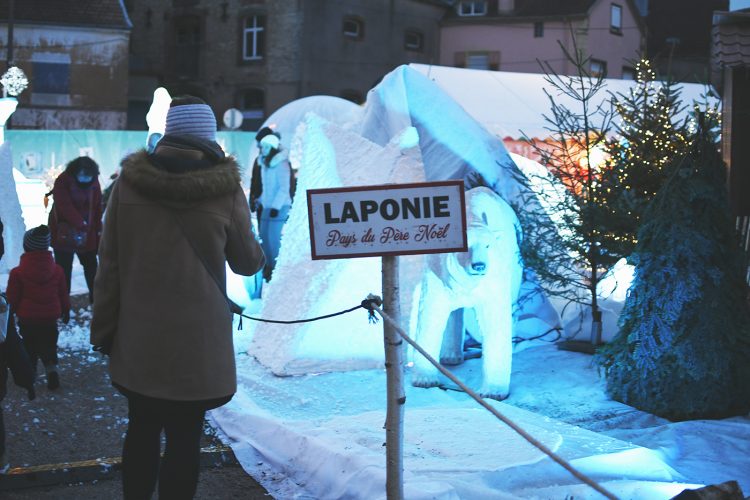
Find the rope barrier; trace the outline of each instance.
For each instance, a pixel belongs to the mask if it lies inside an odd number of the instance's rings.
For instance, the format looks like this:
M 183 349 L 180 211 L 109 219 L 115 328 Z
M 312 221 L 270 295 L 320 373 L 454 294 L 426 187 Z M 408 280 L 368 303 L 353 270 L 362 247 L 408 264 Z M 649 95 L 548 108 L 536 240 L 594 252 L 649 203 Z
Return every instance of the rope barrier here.
M 369 311 L 369 318 L 370 322 L 377 322 L 377 318 L 375 317 L 373 312 L 370 308 L 370 304 L 374 302 L 377 303 L 379 299 L 373 296 L 368 296 L 368 298 L 364 300 L 357 306 L 338 312 L 312 318 L 296 320 L 276 320 L 253 317 L 243 314 L 237 314 L 239 317 L 261 322 L 281 324 L 293 324 L 311 322 L 329 318 L 355 311 L 361 308 L 365 309 Z
M 361 305 L 371 311 L 377 311 L 383 319 L 393 326 L 399 335 L 422 355 L 444 375 L 457 385 L 473 399 L 499 419 L 532 445 L 541 451 L 568 471 L 575 477 L 595 490 L 610 500 L 618 500 L 616 496 L 592 479 L 577 470 L 565 460 L 525 431 L 517 424 L 502 414 L 441 365 L 420 346 L 386 313 L 380 307 L 371 294 Z

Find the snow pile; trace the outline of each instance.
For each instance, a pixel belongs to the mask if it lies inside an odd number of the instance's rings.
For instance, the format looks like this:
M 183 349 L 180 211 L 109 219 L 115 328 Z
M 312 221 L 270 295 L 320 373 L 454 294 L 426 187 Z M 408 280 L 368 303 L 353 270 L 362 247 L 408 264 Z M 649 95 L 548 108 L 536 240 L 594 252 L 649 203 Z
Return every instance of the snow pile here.
M 263 306 L 259 314 L 262 318 L 281 319 L 298 319 L 323 315 L 356 306 L 370 293 L 381 293 L 380 259 L 375 258 L 311 261 L 306 197 L 299 195 L 295 199 L 282 239 L 282 244 L 273 280 L 264 287 Z M 275 373 L 285 375 L 324 371 L 371 368 L 383 364 L 382 326 L 369 324 L 365 312 L 349 316 L 340 316 L 323 321 L 295 325 L 261 324 L 255 330 L 249 352 Z M 423 168 L 416 148 L 401 149 L 401 145 L 414 143 L 398 135 L 392 143 L 382 147 L 310 113 L 301 129 L 301 162 L 297 189 L 300 194 L 311 188 L 325 188 L 356 185 L 412 182 L 424 179 Z M 404 293 L 402 297 L 407 314 L 411 307 L 410 292 L 416 288 L 419 266 L 406 266 L 402 276 Z M 413 137 L 414 132 L 407 128 L 405 132 Z M 420 263 L 420 257 L 408 261 Z
M 510 397 L 504 403 L 489 402 L 580 470 L 623 499 L 669 499 L 684 489 L 736 479 L 745 491 L 750 491 L 750 416 L 717 421 L 669 422 L 607 399 L 603 382 L 589 356 L 545 346 L 516 352 Z M 385 430 L 385 371 L 375 370 L 278 378 L 250 358 L 240 364 L 238 395 L 227 405 L 210 413 L 216 423 L 246 469 L 276 498 L 385 498 Z M 460 391 L 411 388 L 407 369 L 404 438 L 405 491 L 407 498 L 602 498 L 548 458 L 543 458 Z M 470 385 L 481 378 L 481 360 L 473 359 L 456 368 L 456 374 Z
M 345 128 L 350 127 L 361 119 L 362 108 L 350 101 L 337 97 L 321 95 L 302 98 L 291 102 L 278 109 L 263 123 L 262 127 L 270 127 L 281 135 L 282 148 L 288 150 L 292 147 L 293 138 L 298 126 L 304 122 L 306 114 L 311 112 L 324 119 Z M 253 141 L 250 147 L 250 155 L 248 165 L 252 165 L 258 155 L 257 141 Z M 301 166 L 297 156 L 291 153 L 289 158 L 293 169 L 297 169 Z M 248 176 L 252 173 L 248 169 Z
M 18 170 L 14 168 L 13 173 L 14 180 L 16 184 L 16 190 L 21 207 L 22 214 L 26 229 L 29 229 L 44 224 L 48 224 L 48 213 L 43 203 L 44 197 L 49 190 L 42 180 L 38 179 L 29 178 L 25 176 Z
M 306 189 L 413 182 L 462 178 L 469 184 L 478 176 L 507 201 L 515 199 L 527 189 L 519 180 L 522 175 L 499 140 L 486 131 L 431 81 L 403 65 L 392 72 L 370 93 L 360 122 L 342 127 L 311 114 L 298 126 L 290 144 L 290 156 L 299 169 L 297 193 L 304 193 Z M 370 293 L 380 293 L 380 259 L 353 259 L 340 261 L 310 262 L 306 198 L 297 195 L 285 227 L 274 279 L 265 287 L 261 317 L 276 319 L 307 318 L 338 311 L 355 305 Z M 255 331 L 249 352 L 278 375 L 285 375 L 347 369 L 361 369 L 381 365 L 383 356 L 381 328 L 370 326 L 361 315 L 360 322 L 353 325 L 343 317 L 299 326 L 260 325 Z M 543 333 L 559 323 L 556 314 L 542 295 L 536 300 L 525 301 L 515 333 L 528 337 Z M 412 332 L 415 292 L 424 268 L 422 256 L 401 258 L 401 304 L 405 327 Z M 291 128 L 290 119 L 284 119 L 285 126 Z
M 66 325 L 62 325 L 59 329 L 58 348 L 63 350 L 84 351 L 91 351 L 90 336 L 90 323 L 92 314 L 90 306 L 80 311 L 71 311 L 71 315 L 70 322 Z
M 23 249 L 23 237 L 26 230 L 15 182 L 12 162 L 11 145 L 6 141 L 0 147 L 0 215 L 4 228 L 2 233 L 5 249 L 5 253 L 0 261 L 0 272 L 7 272 L 18 265 Z

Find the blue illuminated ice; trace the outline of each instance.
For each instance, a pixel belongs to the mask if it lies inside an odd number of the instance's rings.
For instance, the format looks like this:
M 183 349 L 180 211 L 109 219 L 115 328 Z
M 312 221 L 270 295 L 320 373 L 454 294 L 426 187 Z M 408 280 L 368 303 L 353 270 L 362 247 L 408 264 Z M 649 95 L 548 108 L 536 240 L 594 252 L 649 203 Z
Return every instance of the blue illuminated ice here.
M 277 498 L 385 498 L 385 375 L 382 366 L 382 327 L 368 324 L 363 311 L 303 327 L 257 325 L 236 334 L 240 347 L 238 393 L 228 405 L 212 412 L 211 416 L 240 461 Z M 717 422 L 696 421 L 674 424 L 607 399 L 602 381 L 589 356 L 540 345 L 514 353 L 510 398 L 491 404 L 621 498 L 667 500 L 686 487 L 737 479 L 746 491 L 750 486 L 750 418 L 746 416 Z M 299 189 L 374 184 L 390 179 L 461 178 L 478 171 L 498 194 L 511 200 L 521 189 L 508 174 L 514 166 L 501 143 L 472 122 L 460 108 L 403 68 L 398 68 L 371 93 L 360 128 L 310 115 L 297 126 L 289 144 L 290 156 L 300 159 Z M 407 498 L 602 498 L 551 460 L 544 458 L 502 424 L 492 419 L 445 379 L 441 389 L 405 387 L 404 481 Z M 285 232 L 276 277 L 265 290 L 259 317 L 291 319 L 336 311 L 357 304 L 363 295 L 380 288 L 380 268 L 377 259 L 354 259 L 347 261 L 310 261 L 305 199 L 298 196 Z M 542 331 L 560 318 L 544 297 L 528 309 L 533 319 L 515 322 L 515 330 Z M 481 359 L 469 359 L 454 369 L 461 379 L 474 386 L 481 382 Z M 409 304 L 409 292 L 402 293 L 403 321 L 412 322 L 417 309 Z M 421 268 L 417 262 L 402 260 L 402 272 Z M 414 278 L 402 275 L 402 284 Z
M 296 130 L 289 143 L 291 160 L 298 165 L 298 193 L 315 188 L 418 182 L 426 180 L 467 179 L 479 172 L 488 185 L 505 199 L 514 199 L 526 188 L 518 181 L 520 173 L 499 139 L 489 134 L 429 80 L 405 66 L 389 74 L 369 95 L 360 122 L 352 124 L 350 119 L 330 121 L 310 112 L 302 123 L 294 126 L 284 116 L 299 117 L 301 105 L 294 107 L 294 112 L 282 113 L 276 126 Z M 297 317 L 310 317 L 354 306 L 370 293 L 380 294 L 380 260 L 375 258 L 354 259 L 338 261 L 311 261 L 306 199 L 297 195 L 284 230 L 275 278 L 265 287 L 261 315 L 282 320 L 292 304 Z M 342 317 L 298 326 L 257 325 L 249 352 L 276 373 L 285 375 L 336 370 L 362 369 L 383 365 L 382 328 L 369 325 L 364 314 L 355 319 Z M 401 257 L 401 307 L 404 326 L 414 332 L 416 291 L 424 269 L 423 257 Z M 525 302 L 539 309 L 520 312 L 525 322 L 518 330 L 529 336 L 542 333 L 560 322 L 542 296 L 538 301 Z
M 15 175 L 22 176 L 13 167 L 10 143 L 5 142 L 0 145 L 0 218 L 3 224 L 3 237 L 5 249 L 5 253 L 0 262 L 0 273 L 6 273 L 18 264 L 23 250 L 23 237 L 26 230 L 16 185 Z

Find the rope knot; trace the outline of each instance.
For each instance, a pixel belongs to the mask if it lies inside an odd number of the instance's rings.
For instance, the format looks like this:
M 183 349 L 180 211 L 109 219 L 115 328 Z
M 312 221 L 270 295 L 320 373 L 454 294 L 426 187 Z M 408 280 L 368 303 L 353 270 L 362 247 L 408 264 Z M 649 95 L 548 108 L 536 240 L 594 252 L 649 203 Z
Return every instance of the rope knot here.
M 368 321 L 373 324 L 377 324 L 378 319 L 375 315 L 375 311 L 374 307 L 378 307 L 382 306 L 382 299 L 378 296 L 373 294 L 369 294 L 366 299 L 361 302 L 361 307 L 362 307 L 368 310 Z

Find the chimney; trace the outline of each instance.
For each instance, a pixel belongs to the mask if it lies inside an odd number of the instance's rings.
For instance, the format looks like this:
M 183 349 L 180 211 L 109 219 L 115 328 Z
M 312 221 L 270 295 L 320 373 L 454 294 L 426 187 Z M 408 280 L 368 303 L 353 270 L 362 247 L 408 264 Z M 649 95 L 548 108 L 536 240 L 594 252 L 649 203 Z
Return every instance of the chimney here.
M 515 0 L 498 0 L 498 14 L 512 14 L 515 8 Z

